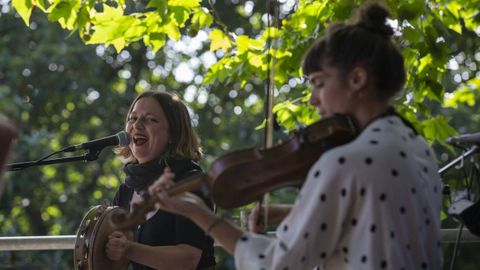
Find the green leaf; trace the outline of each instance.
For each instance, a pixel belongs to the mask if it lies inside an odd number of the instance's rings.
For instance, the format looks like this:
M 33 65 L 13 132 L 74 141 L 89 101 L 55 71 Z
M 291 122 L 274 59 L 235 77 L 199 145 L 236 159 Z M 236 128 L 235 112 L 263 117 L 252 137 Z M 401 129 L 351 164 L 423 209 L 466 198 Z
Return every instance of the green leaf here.
M 152 8 L 152 7 L 157 9 L 158 10 L 162 12 L 165 12 L 167 9 L 167 0 L 150 0 L 147 5 L 147 7 Z
M 200 5 L 200 0 L 169 0 L 168 3 L 169 6 L 180 6 L 186 8 L 192 8 L 199 7 Z
M 463 84 L 461 86 L 451 93 L 447 94 L 443 101 L 443 106 L 450 108 L 457 108 L 461 105 L 466 105 L 471 107 L 475 106 L 478 94 L 480 87 L 480 78 L 474 78 Z
M 179 28 L 176 22 L 174 21 L 170 21 L 169 23 L 165 25 L 163 29 L 164 29 L 169 38 L 173 40 L 178 41 L 181 35 Z
M 149 35 L 144 37 L 144 41 L 147 46 L 151 46 L 153 52 L 157 52 L 159 49 L 163 47 L 166 41 L 166 36 L 164 33 L 154 32 L 150 32 L 150 34 Z
M 59 208 L 55 206 L 51 205 L 53 206 L 48 206 L 46 210 L 47 213 L 50 217 L 57 218 L 61 216 L 61 212 Z
M 409 0 L 411 1 L 406 1 L 401 4 L 400 5 L 397 12 L 398 12 L 398 16 L 400 20 L 413 20 L 420 16 L 424 11 L 425 7 L 425 4 L 423 0 Z
M 37 7 L 44 12 L 46 12 L 47 9 L 45 4 L 45 0 L 32 0 L 32 5 Z
M 189 18 L 190 10 L 182 6 L 169 6 L 168 12 L 169 18 L 176 22 L 179 26 L 183 27 L 185 23 L 188 19 Z
M 118 38 L 110 42 L 115 48 L 117 53 L 121 52 L 126 45 L 126 41 L 125 38 L 121 37 L 123 38 Z
M 453 1 L 452 1 L 446 5 L 447 8 L 454 16 L 458 18 L 459 16 L 459 12 L 462 8 L 462 6 L 459 2 Z
M 87 44 L 104 43 L 111 43 L 114 41 L 119 45 L 122 43 L 121 38 L 125 43 L 125 34 L 135 22 L 135 18 L 128 16 L 123 16 L 114 19 L 110 21 L 106 21 L 95 25 L 94 30 L 95 30 Z
M 419 60 L 418 73 L 422 73 L 424 71 L 425 67 L 428 67 L 432 62 L 432 58 L 430 54 L 427 54 L 427 55 L 423 57 Z
M 214 51 L 220 49 L 224 50 L 222 51 L 227 51 L 232 45 L 230 41 L 227 36 L 226 37 L 222 31 L 218 29 L 214 29 L 209 35 L 210 40 L 211 38 L 210 51 Z
M 208 13 L 208 10 L 200 9 L 197 11 L 195 11 L 192 17 L 192 23 L 196 23 L 200 26 L 198 27 L 208 27 L 213 23 L 214 19 L 212 15 Z
M 249 45 L 250 40 L 248 36 L 244 35 L 239 35 L 236 40 L 236 43 L 238 54 L 243 54 L 243 53 L 248 51 Z
M 49 12 L 48 19 L 51 21 L 58 21 L 62 27 L 70 30 L 74 28 L 77 17 L 76 9 L 78 5 L 78 2 L 77 4 L 73 2 L 62 0 L 53 5 L 48 8 L 47 12 Z
M 12 0 L 12 5 L 21 17 L 27 26 L 29 26 L 29 21 L 31 14 L 33 6 L 31 0 Z
M 445 140 L 449 137 L 457 135 L 459 133 L 455 129 L 451 127 L 448 123 L 451 118 L 443 115 L 438 115 L 440 116 L 433 117 L 429 119 L 422 121 L 421 124 L 423 128 L 423 132 L 426 139 L 431 142 L 435 141 L 435 140 L 445 145 Z
M 449 28 L 460 34 L 462 34 L 462 27 L 460 23 L 456 23 L 458 24 L 453 24 L 449 25 Z
M 138 40 L 142 38 L 145 34 L 147 30 L 147 29 L 144 25 L 136 23 L 132 23 L 131 27 L 130 27 L 125 31 L 124 35 L 125 39 L 130 41 L 130 42 Z
M 456 108 L 460 105 L 466 104 L 471 107 L 475 105 L 476 101 L 474 92 L 469 88 L 467 87 L 463 87 L 450 94 L 445 98 L 443 102 L 443 106 L 449 108 Z
M 97 24 L 97 23 L 108 22 L 117 18 L 123 16 L 123 10 L 120 6 L 116 7 L 112 7 L 107 5 L 104 6 L 104 11 L 100 13 L 96 13 L 94 17 L 93 18 L 92 23 Z
M 263 63 L 262 59 L 262 55 L 257 53 L 253 53 L 251 52 L 249 53 L 248 54 L 248 60 L 249 64 L 255 67 L 255 68 L 259 68 L 262 67 Z

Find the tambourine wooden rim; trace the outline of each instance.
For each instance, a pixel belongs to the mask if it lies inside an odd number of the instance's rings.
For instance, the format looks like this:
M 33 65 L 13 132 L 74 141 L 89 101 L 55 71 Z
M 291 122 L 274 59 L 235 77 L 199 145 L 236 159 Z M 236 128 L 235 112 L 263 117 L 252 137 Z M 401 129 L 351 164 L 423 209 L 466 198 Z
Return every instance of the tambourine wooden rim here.
M 116 206 L 114 207 L 107 207 L 104 205 L 99 205 L 91 208 L 84 217 L 78 229 L 75 243 L 74 256 L 74 270 L 103 270 L 107 269 L 112 270 L 126 270 L 128 267 L 129 261 L 124 259 L 117 261 L 113 261 L 106 257 L 105 250 L 105 246 L 108 240 L 108 235 L 115 230 L 110 222 L 110 216 L 114 213 L 125 212 L 122 208 Z M 128 238 L 131 238 L 131 234 L 126 234 Z

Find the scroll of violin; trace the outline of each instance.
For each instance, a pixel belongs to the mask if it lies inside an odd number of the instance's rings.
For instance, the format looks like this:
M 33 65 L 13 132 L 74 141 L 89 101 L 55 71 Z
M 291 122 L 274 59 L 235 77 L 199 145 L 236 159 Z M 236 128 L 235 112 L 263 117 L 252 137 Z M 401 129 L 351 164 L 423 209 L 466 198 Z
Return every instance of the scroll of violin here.
M 212 199 L 217 206 L 226 209 L 236 208 L 247 204 L 259 199 L 263 194 L 282 187 L 302 185 L 311 166 L 324 152 L 332 148 L 349 142 L 357 136 L 357 131 L 351 118 L 343 115 L 336 115 L 317 122 L 303 129 L 296 131 L 291 139 L 283 143 L 268 149 L 262 150 L 255 148 L 236 151 L 225 155 L 214 161 L 207 172 L 182 180 L 166 191 L 171 195 L 189 191 L 199 190 Z M 140 205 L 133 205 L 130 213 L 122 215 L 112 215 L 112 222 L 119 228 L 132 227 L 143 222 L 146 213 L 154 209 L 157 197 L 145 195 L 145 201 Z

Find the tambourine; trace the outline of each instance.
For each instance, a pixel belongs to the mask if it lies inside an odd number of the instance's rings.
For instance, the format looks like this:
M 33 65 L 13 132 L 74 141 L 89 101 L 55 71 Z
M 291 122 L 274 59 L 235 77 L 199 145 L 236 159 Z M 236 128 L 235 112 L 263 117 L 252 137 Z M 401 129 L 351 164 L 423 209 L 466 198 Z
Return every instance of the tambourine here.
M 125 211 L 117 206 L 113 207 L 109 207 L 104 204 L 92 207 L 85 215 L 78 229 L 75 243 L 74 256 L 74 270 L 127 270 L 129 264 L 129 260 L 123 259 L 116 261 L 110 260 L 106 255 L 105 248 L 109 235 L 116 230 L 112 225 L 110 221 L 111 214 L 123 212 Z M 129 240 L 133 238 L 132 233 L 124 231 L 124 233 Z

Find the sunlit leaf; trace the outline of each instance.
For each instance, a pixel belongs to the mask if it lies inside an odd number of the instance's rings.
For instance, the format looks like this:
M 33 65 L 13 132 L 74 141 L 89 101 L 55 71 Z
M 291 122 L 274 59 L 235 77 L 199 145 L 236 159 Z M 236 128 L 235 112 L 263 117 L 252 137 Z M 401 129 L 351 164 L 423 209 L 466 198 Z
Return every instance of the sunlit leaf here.
M 170 21 L 169 23 L 164 26 L 165 33 L 166 33 L 169 38 L 173 40 L 178 41 L 181 35 L 179 28 L 176 22 L 174 21 Z
M 199 6 L 200 4 L 200 0 L 169 0 L 168 3 L 169 6 L 179 6 L 187 8 L 194 8 Z
M 253 66 L 257 68 L 261 67 L 263 65 L 262 56 L 262 55 L 255 53 L 249 53 L 248 56 L 248 62 Z
M 100 13 L 96 13 L 94 17 L 92 18 L 92 22 L 96 24 L 98 23 L 102 23 L 114 20 L 119 17 L 123 16 L 123 9 L 119 6 L 115 8 L 116 7 L 111 7 L 107 5 L 104 7 L 104 11 Z
M 418 71 L 419 73 L 423 72 L 424 69 L 432 63 L 432 58 L 430 54 L 427 54 L 419 60 L 420 63 L 418 67 Z
M 199 27 L 208 27 L 213 23 L 214 19 L 212 15 L 202 9 L 199 9 L 201 10 L 195 12 L 192 17 L 192 19 L 191 19 L 193 23 L 198 23 Z
M 48 17 L 50 21 L 57 21 L 61 24 L 62 28 L 73 29 L 77 16 L 76 10 L 74 10 L 78 7 L 73 2 L 65 1 L 60 1 L 55 4 L 49 7 L 47 11 L 49 13 Z
M 45 12 L 47 11 L 47 7 L 45 3 L 45 0 L 32 0 L 32 5 L 39 8 L 41 11 Z
M 462 26 L 459 24 L 451 24 L 453 25 L 449 25 L 449 28 L 460 34 L 462 34 Z
M 245 35 L 239 35 L 236 40 L 237 50 L 238 50 L 238 54 L 241 54 L 248 51 L 249 47 L 249 45 L 250 39 Z
M 104 21 L 101 23 L 96 23 L 95 30 L 87 44 L 104 43 L 112 43 L 116 42 L 120 47 L 122 43 L 125 44 L 125 40 L 124 36 L 126 32 L 130 29 L 131 25 L 134 24 L 135 20 L 133 17 L 127 16 L 121 16 L 108 21 Z
M 422 121 L 423 130 L 425 138 L 431 142 L 435 141 L 435 140 L 439 142 L 444 144 L 447 138 L 459 133 L 449 125 L 450 117 L 445 116 L 443 115 L 439 115 L 426 120 Z
M 226 35 L 220 30 L 218 29 L 214 29 L 209 35 L 210 40 L 211 38 L 210 51 L 214 51 L 220 49 L 221 49 L 225 51 L 231 47 L 232 45 L 230 41 Z
M 456 108 L 460 105 L 466 104 L 469 106 L 474 106 L 476 101 L 475 95 L 472 90 L 467 87 L 463 87 L 448 95 L 444 100 L 443 104 L 445 107 Z
M 449 11 L 456 17 L 458 18 L 459 16 L 459 12 L 462 8 L 462 6 L 459 2 L 455 1 L 450 1 L 446 6 Z
M 183 27 L 185 22 L 186 22 L 189 17 L 191 10 L 188 9 L 182 6 L 169 6 L 168 12 L 171 20 L 173 21 L 179 26 Z
M 159 33 L 151 32 L 149 35 L 144 37 L 144 41 L 146 45 L 151 46 L 153 51 L 156 52 L 161 48 L 163 47 L 166 41 L 166 35 L 163 33 Z
M 126 46 L 126 42 L 124 38 L 118 38 L 112 41 L 111 42 L 111 43 L 115 48 L 117 52 L 117 53 L 122 51 L 125 47 Z
M 30 24 L 30 18 L 32 10 L 32 1 L 30 0 L 12 0 L 12 5 L 24 21 L 27 26 L 31 25 Z
M 61 216 L 61 212 L 59 208 L 55 206 L 48 206 L 45 211 L 46 211 L 46 212 L 50 217 L 57 218 Z
M 163 10 L 167 10 L 167 0 L 152 0 L 148 1 L 147 7 L 153 7 L 161 11 Z

